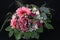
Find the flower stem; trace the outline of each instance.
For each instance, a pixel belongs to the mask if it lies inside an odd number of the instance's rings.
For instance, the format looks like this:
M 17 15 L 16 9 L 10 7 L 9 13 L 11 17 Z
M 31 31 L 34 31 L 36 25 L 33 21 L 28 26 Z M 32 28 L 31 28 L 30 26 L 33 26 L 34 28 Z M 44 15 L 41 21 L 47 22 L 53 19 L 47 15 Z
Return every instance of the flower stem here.
M 1 30 L 0 28 L 0 32 L 1 32 L 4 26 L 8 20 L 9 17 L 7 17 L 2 25 Z

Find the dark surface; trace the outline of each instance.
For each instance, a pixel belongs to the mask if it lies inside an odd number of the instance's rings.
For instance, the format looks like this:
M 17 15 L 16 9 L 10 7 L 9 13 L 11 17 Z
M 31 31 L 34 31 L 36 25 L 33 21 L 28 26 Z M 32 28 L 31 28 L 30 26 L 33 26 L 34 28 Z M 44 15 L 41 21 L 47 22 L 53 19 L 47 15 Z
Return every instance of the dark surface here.
M 53 25 L 55 29 L 53 30 L 48 30 L 48 32 L 46 28 L 43 33 L 40 35 L 40 39 L 38 40 L 60 40 L 60 36 L 59 38 L 60 34 L 60 25 L 59 27 L 60 21 L 60 12 L 58 4 L 59 6 L 59 2 L 56 0 L 57 1 L 53 0 L 23 0 L 23 3 L 29 3 L 30 5 L 30 3 L 38 5 L 38 6 L 44 4 L 42 3 L 46 2 L 48 7 L 53 8 L 55 11 L 51 14 L 53 15 L 52 24 Z M 0 29 L 3 22 L 6 17 L 6 13 L 10 11 L 15 11 L 17 7 L 16 6 L 14 0 L 0 0 Z M 2 33 L 1 31 L 0 34 L 0 40 L 14 40 L 14 37 L 9 38 L 8 36 L 8 32 L 7 32 L 3 29 Z M 37 40 L 35 39 L 29 39 L 32 40 Z M 13 5 L 10 4 L 13 3 Z M 8 6 L 11 5 L 10 7 Z M 22 39 L 21 38 L 21 40 L 22 40 Z M 23 40 L 24 40 L 24 39 L 23 38 Z

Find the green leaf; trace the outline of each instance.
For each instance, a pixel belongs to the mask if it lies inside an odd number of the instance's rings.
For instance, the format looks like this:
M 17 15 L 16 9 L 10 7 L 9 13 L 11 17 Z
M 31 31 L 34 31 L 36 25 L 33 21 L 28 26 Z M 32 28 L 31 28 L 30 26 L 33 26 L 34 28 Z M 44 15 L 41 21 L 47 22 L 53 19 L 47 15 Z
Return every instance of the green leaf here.
M 48 29 L 54 29 L 52 25 L 46 22 L 45 23 L 45 27 Z
M 14 32 L 12 31 L 9 32 L 9 37 L 11 37 L 12 36 Z
M 22 32 L 18 31 L 20 30 L 15 29 L 14 31 L 14 35 L 16 39 L 17 40 L 21 39 L 22 35 Z
M 41 12 L 48 13 L 50 13 L 50 9 L 46 7 L 40 7 Z
M 41 12 L 41 15 L 44 19 L 45 21 L 47 19 L 47 15 L 43 12 L 42 14 Z
M 51 20 L 47 19 L 46 22 L 51 22 Z
M 10 19 L 7 20 L 8 22 L 12 20 Z
M 33 38 L 37 38 L 38 39 L 39 38 L 39 34 L 35 31 L 34 30 L 31 34 L 32 39 Z
M 23 5 L 21 2 L 22 0 L 17 1 L 19 0 L 15 0 L 16 3 L 18 7 L 24 6 Z
M 31 37 L 31 33 L 30 32 L 26 32 L 26 34 L 25 32 L 23 38 L 29 39 Z
M 8 18 L 10 17 L 7 17 L 3 23 L 1 28 L 0 31 L 1 32 L 4 27 L 4 25 L 8 22 Z
M 47 6 L 46 5 L 46 3 L 44 3 L 41 7 Z
M 37 18 L 35 16 L 33 20 L 36 21 L 37 21 Z M 39 17 L 40 17 L 40 16 L 39 15 Z
M 12 30 L 11 26 L 9 26 L 4 30 L 8 31 L 12 31 L 13 29 Z
M 39 35 L 40 36 L 38 33 L 35 37 L 37 39 L 39 39 Z
M 13 15 L 11 14 L 13 13 L 9 12 L 5 15 Z
M 40 28 L 36 30 L 38 33 L 42 33 L 43 31 L 43 26 L 40 27 Z

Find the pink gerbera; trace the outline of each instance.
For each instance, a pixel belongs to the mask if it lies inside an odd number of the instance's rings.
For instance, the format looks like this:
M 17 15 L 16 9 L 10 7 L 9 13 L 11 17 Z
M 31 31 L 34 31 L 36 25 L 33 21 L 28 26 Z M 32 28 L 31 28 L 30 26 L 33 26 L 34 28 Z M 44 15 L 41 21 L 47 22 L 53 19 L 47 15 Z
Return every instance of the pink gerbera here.
M 30 14 L 30 10 L 29 9 L 25 7 L 20 7 L 22 8 L 18 8 L 16 11 L 17 15 L 21 17 L 25 15 L 25 14 L 29 15 Z

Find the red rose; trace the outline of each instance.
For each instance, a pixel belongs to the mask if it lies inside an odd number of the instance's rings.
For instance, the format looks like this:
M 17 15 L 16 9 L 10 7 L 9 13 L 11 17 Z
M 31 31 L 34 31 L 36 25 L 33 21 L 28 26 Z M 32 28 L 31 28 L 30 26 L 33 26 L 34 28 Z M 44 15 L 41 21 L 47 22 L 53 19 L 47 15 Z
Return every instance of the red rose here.
M 40 28 L 42 24 L 39 19 L 36 23 L 37 23 L 38 28 Z
M 35 17 L 37 15 L 32 13 L 31 12 L 30 16 Z

